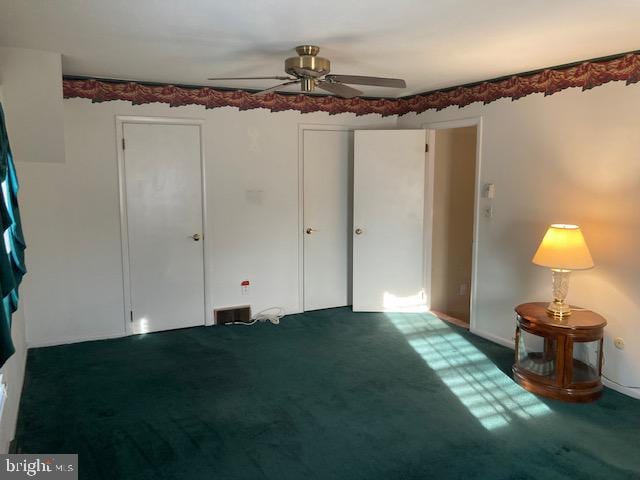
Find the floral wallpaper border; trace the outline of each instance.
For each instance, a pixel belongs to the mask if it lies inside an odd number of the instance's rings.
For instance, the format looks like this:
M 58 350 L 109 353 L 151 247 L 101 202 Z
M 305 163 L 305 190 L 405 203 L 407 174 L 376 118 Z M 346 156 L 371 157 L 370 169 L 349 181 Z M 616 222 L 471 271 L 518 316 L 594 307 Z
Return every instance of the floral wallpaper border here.
M 206 108 L 235 107 L 241 110 L 265 108 L 273 112 L 292 110 L 304 113 L 317 112 L 326 112 L 330 114 L 351 113 L 358 115 L 377 114 L 384 116 L 418 113 L 433 109 L 439 110 L 452 106 L 464 107 L 476 102 L 487 104 L 502 98 L 518 99 L 536 93 L 550 95 L 571 87 L 578 87 L 585 90 L 613 81 L 626 81 L 627 85 L 638 82 L 640 78 L 640 52 L 633 52 L 614 57 L 592 60 L 566 66 L 557 67 L 461 86 L 399 98 L 359 98 L 347 99 L 331 96 L 277 93 L 255 96 L 245 90 L 224 90 L 207 87 L 191 87 L 87 78 L 64 77 L 63 82 L 64 98 L 85 98 L 97 102 L 118 100 L 129 101 L 134 105 L 158 102 L 173 106 L 200 105 Z

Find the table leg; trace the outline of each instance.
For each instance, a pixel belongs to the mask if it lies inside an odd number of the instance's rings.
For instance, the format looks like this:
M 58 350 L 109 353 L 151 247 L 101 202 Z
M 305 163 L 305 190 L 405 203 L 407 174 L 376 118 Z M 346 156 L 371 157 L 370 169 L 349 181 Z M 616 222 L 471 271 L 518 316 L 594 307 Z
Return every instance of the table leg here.
M 603 357 L 604 352 L 603 351 L 603 338 L 601 338 L 599 342 L 598 361 L 598 378 L 599 380 L 602 375 Z
M 560 337 L 556 339 L 557 344 L 556 359 L 556 369 L 555 373 L 556 377 L 556 385 L 562 387 L 564 380 L 565 358 L 565 343 L 564 338 Z
M 543 358 L 545 361 L 549 361 L 553 359 L 555 354 L 554 341 L 555 339 L 552 337 L 545 337 L 544 339 L 544 343 Z
M 570 386 L 573 382 L 573 340 L 569 337 L 565 337 L 564 340 L 565 344 L 564 359 L 564 386 Z

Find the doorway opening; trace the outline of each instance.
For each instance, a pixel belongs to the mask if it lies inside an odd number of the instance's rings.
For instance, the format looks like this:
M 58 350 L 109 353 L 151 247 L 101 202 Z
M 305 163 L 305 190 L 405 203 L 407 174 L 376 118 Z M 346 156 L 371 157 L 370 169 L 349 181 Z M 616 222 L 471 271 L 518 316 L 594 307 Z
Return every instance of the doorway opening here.
M 474 236 L 476 212 L 477 162 L 478 129 L 476 125 L 451 128 L 439 128 L 432 131 L 433 146 L 432 163 L 433 194 L 432 207 L 431 253 L 430 303 L 432 311 L 444 318 L 467 327 L 470 325 L 473 284 L 474 258 Z

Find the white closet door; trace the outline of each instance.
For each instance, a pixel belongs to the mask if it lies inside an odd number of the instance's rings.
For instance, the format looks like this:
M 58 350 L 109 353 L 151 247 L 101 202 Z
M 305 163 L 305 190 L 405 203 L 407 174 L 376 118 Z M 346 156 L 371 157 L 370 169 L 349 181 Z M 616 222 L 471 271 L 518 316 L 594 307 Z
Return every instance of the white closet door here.
M 304 130 L 303 135 L 303 157 L 304 197 L 303 201 L 304 231 L 304 311 L 343 306 L 350 304 L 351 229 L 352 155 L 352 132 L 345 130 Z
M 124 162 L 130 279 L 132 333 L 141 333 L 200 325 L 204 325 L 204 284 L 200 128 L 196 125 L 124 123 L 122 128 L 125 141 Z
M 424 240 L 425 156 L 426 134 L 424 130 L 364 130 L 355 132 L 354 147 L 354 209 L 353 266 L 353 311 L 425 311 L 424 274 Z

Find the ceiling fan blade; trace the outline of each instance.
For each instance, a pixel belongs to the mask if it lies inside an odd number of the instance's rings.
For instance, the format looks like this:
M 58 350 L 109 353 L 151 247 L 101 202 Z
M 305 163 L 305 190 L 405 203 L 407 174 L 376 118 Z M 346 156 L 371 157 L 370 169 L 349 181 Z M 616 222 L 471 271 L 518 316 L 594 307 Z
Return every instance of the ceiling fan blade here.
M 252 94 L 255 96 L 258 96 L 266 94 L 279 89 L 285 86 L 298 83 L 301 81 L 296 79 L 296 80 L 286 82 L 269 88 Z
M 209 78 L 206 80 L 263 80 L 267 79 L 282 80 L 294 80 L 294 77 L 284 76 L 266 76 L 262 77 L 219 77 Z
M 353 98 L 363 94 L 363 92 L 349 86 L 338 83 L 329 82 L 322 80 L 317 83 L 318 88 L 322 89 L 329 92 L 344 98 Z
M 361 85 L 378 86 L 382 87 L 401 88 L 406 88 L 406 82 L 401 79 L 365 76 L 353 75 L 335 75 L 331 74 L 324 77 L 328 80 L 343 83 Z

